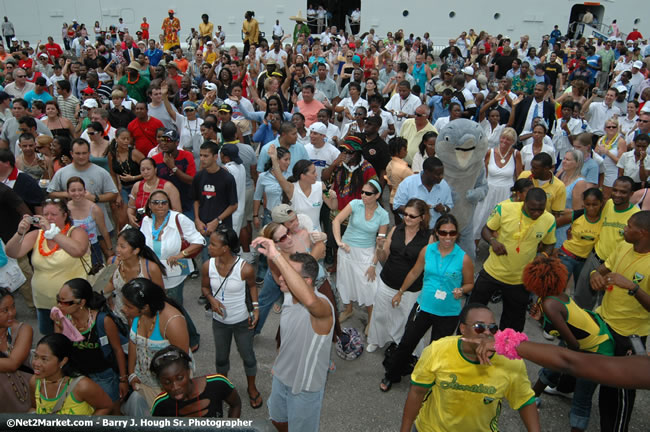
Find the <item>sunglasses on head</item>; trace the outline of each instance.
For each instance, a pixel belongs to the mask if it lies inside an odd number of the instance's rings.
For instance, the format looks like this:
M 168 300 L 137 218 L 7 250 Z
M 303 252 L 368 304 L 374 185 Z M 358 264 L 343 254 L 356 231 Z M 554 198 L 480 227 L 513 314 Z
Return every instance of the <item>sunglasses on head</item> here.
M 439 237 L 447 236 L 451 236 L 452 237 L 457 235 L 457 231 L 456 230 L 448 231 L 442 230 L 438 230 L 437 233 Z
M 152 199 L 151 204 L 156 205 L 164 205 L 168 204 L 168 201 L 166 200 L 153 200 Z
M 49 198 L 44 201 L 44 202 L 48 204 L 53 203 L 58 203 L 62 202 L 61 199 L 57 198 L 51 199 L 53 198 Z
M 169 351 L 155 358 L 152 363 L 153 363 L 154 368 L 158 368 L 164 363 L 176 361 L 182 359 L 190 361 L 188 357 L 184 352 L 178 351 Z
M 477 334 L 481 334 L 485 332 L 487 329 L 493 336 L 499 330 L 498 325 L 494 323 L 488 324 L 486 324 L 481 322 L 477 322 L 472 325 L 472 327 Z
M 285 241 L 286 241 L 289 236 L 289 234 L 287 233 L 286 233 L 280 237 L 280 238 L 275 241 L 275 243 L 281 243 Z
M 377 192 L 367 191 L 363 191 L 362 189 L 361 193 L 362 195 L 371 196 L 375 195 L 376 193 Z
M 62 300 L 59 295 L 56 295 L 56 300 L 58 305 L 59 304 L 65 306 L 70 306 L 78 303 L 78 300 Z

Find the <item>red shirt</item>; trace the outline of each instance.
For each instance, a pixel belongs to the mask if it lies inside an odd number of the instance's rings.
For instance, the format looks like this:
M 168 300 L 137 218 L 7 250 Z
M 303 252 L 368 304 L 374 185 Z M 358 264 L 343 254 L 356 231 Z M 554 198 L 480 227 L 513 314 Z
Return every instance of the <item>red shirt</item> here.
M 140 28 L 142 32 L 141 36 L 143 40 L 148 41 L 149 37 L 149 25 L 150 24 L 142 22 L 144 23 L 141 23 Z
M 172 79 L 176 82 L 178 87 L 180 88 L 181 86 L 182 75 L 178 74 L 175 76 L 168 75 L 168 78 Z
M 630 40 L 635 41 L 638 39 L 642 39 L 643 38 L 642 34 L 638 31 L 637 32 L 636 30 L 629 33 L 626 40 Z
M 59 45 L 55 43 L 49 44 L 49 43 L 45 45 L 45 47 L 47 51 L 50 56 L 56 58 L 60 57 L 63 53 L 62 49 L 61 49 L 60 45 Z
M 136 149 L 146 156 L 149 151 L 158 145 L 156 138 L 156 129 L 164 127 L 162 122 L 156 118 L 150 116 L 148 120 L 144 122 L 141 121 L 137 118 L 133 120 L 129 123 L 127 128 L 132 135 L 134 139 Z

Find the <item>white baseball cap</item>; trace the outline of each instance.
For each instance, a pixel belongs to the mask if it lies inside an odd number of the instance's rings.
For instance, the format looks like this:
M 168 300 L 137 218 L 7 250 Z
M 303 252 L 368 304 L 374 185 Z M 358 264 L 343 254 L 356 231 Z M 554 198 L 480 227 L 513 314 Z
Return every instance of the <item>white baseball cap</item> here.
M 206 90 L 210 91 L 217 90 L 217 85 L 213 83 L 209 82 L 204 82 L 203 86 Z
M 322 135 L 326 135 L 327 131 L 327 127 L 324 123 L 320 122 L 314 122 L 309 128 L 310 132 L 314 132 Z
M 470 66 L 468 66 L 462 69 L 462 73 L 465 74 L 473 76 L 474 74 L 474 69 Z
M 98 107 L 98 103 L 96 99 L 92 98 L 88 98 L 90 99 L 86 99 L 83 104 L 83 107 L 90 108 L 96 108 Z
M 632 67 L 634 68 L 641 69 L 643 68 L 643 62 L 639 60 L 638 60 L 634 62 Z
M 623 85 L 619 85 L 615 87 L 615 88 L 618 93 L 622 93 L 627 92 L 627 88 Z

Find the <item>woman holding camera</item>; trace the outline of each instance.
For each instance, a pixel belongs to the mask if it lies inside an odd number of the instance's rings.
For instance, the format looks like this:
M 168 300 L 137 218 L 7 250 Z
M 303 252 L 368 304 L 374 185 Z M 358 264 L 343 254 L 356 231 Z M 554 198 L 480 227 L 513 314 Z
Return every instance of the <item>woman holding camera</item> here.
M 142 176 L 142 180 L 136 182 L 131 189 L 127 211 L 129 224 L 135 227 L 139 227 L 142 219 L 144 216 L 147 202 L 151 193 L 156 190 L 163 190 L 169 195 L 171 203 L 171 209 L 175 211 L 181 212 L 182 210 L 178 189 L 169 181 L 161 179 L 157 176 L 156 165 L 154 160 L 148 157 L 140 160 L 140 173 Z

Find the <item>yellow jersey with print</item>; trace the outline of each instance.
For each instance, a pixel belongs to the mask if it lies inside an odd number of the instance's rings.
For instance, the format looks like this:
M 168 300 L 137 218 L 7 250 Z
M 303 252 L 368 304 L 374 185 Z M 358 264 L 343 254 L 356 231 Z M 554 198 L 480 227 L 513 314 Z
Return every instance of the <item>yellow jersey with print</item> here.
M 641 336 L 646 336 L 650 334 L 650 312 L 643 307 L 636 298 L 628 294 L 628 290 L 615 286 L 606 289 L 601 306 L 596 311 L 612 329 L 621 335 L 626 336 L 637 334 Z M 634 251 L 632 244 L 625 242 L 615 249 L 604 265 L 612 272 L 620 274 L 627 279 L 639 285 L 640 289 L 650 295 L 650 253 L 638 253 Z
M 594 247 L 599 238 L 604 219 L 601 215 L 595 223 L 589 221 L 584 214 L 584 210 L 578 210 L 573 212 L 572 216 L 573 220 L 571 224 L 571 237 L 564 242 L 562 246 L 571 253 L 581 258 L 586 258 Z
M 47 398 L 41 394 L 41 379 L 36 380 L 35 398 L 36 402 L 36 414 L 51 414 L 55 407 L 59 398 L 63 397 L 72 379 L 68 378 L 68 381 L 55 398 Z M 80 402 L 75 399 L 73 392 L 69 393 L 64 402 L 61 409 L 56 413 L 60 415 L 93 415 L 95 410 L 91 405 L 84 401 Z
M 566 207 L 566 188 L 563 182 L 558 178 L 553 175 L 549 181 L 541 181 L 534 178 L 531 171 L 527 170 L 522 172 L 518 178 L 528 178 L 533 181 L 534 187 L 542 188 L 545 192 L 547 197 L 546 210 L 550 212 L 562 212 Z
M 488 219 L 487 224 L 488 228 L 498 233 L 497 240 L 504 245 L 507 251 L 507 255 L 496 255 L 490 246 L 490 255 L 483 265 L 484 270 L 491 276 L 503 283 L 511 285 L 519 285 L 523 283 L 522 278 L 523 268 L 536 257 L 539 243 L 552 244 L 556 242 L 555 233 L 556 225 L 554 216 L 546 211 L 536 220 L 529 217 L 524 210 L 522 202 L 503 202 L 495 207 Z
M 630 204 L 629 207 L 623 210 L 616 210 L 612 199 L 609 199 L 604 206 L 601 216 L 603 222 L 599 239 L 595 245 L 595 252 L 602 261 L 607 261 L 610 255 L 620 244 L 624 242 L 623 235 L 623 230 L 626 225 L 629 218 L 640 210 L 635 204 Z
M 411 384 L 429 389 L 415 422 L 418 431 L 454 432 L 463 431 L 498 431 L 498 422 L 502 407 L 502 399 L 506 399 L 513 409 L 518 410 L 529 404 L 534 403 L 535 399 L 523 360 L 511 360 L 496 354 L 491 359 L 492 365 L 482 365 L 465 357 L 462 352 L 460 336 L 449 336 L 433 342 L 424 350 L 411 375 Z

